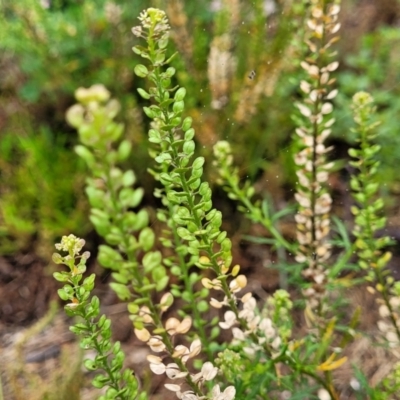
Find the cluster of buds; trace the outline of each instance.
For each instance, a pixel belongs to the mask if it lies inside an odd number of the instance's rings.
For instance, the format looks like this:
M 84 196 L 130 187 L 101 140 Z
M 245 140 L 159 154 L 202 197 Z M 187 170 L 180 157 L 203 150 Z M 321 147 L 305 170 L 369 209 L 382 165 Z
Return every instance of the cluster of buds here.
M 114 99 L 110 99 L 110 92 L 101 84 L 96 84 L 88 88 L 81 87 L 76 90 L 75 97 L 79 103 L 75 104 L 68 109 L 66 115 L 66 119 L 70 125 L 78 129 L 80 140 L 85 146 L 105 148 L 110 141 L 115 141 L 119 139 L 123 132 L 123 125 L 113 121 L 120 110 L 120 105 L 118 101 Z
M 326 189 L 329 171 L 332 167 L 332 163 L 327 163 L 326 154 L 330 149 L 325 146 L 324 142 L 330 134 L 334 119 L 329 117 L 333 109 L 331 101 L 337 95 L 337 91 L 330 86 L 336 81 L 329 75 L 338 68 L 338 62 L 329 60 L 335 55 L 328 49 L 339 39 L 334 35 L 339 29 L 341 25 L 337 22 L 340 9 L 338 4 L 331 4 L 325 5 L 326 1 L 312 0 L 311 14 L 307 24 L 309 31 L 309 37 L 305 40 L 311 54 L 301 65 L 308 75 L 308 79 L 302 81 L 300 87 L 306 98 L 303 103 L 298 103 L 297 107 L 305 120 L 304 124 L 296 130 L 301 148 L 295 158 L 298 180 L 298 190 L 295 196 L 300 208 L 296 216 L 297 230 L 297 237 L 300 245 L 296 259 L 299 263 L 307 263 L 307 268 L 302 272 L 311 285 L 305 292 L 312 308 L 317 306 L 325 291 L 326 274 L 324 265 L 330 256 L 331 252 L 330 246 L 327 240 L 330 229 L 330 221 L 329 216 L 332 200 Z
M 141 12 L 138 18 L 141 23 L 141 25 L 132 28 L 132 32 L 135 36 L 143 38 L 147 40 L 154 40 L 167 39 L 169 33 L 170 27 L 168 23 L 168 20 L 164 11 L 154 8 L 149 8 Z

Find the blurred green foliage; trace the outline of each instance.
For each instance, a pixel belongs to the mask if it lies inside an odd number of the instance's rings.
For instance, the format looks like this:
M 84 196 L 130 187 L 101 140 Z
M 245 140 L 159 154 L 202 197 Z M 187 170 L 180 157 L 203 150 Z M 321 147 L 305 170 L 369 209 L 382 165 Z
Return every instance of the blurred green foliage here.
M 300 26 L 304 2 L 297 2 L 295 7 L 279 4 L 273 12 L 264 9 L 264 1 L 219 1 L 184 2 L 180 0 L 52 0 L 3 0 L 0 4 L 0 23 L 3 28 L 0 33 L 0 64 L 6 78 L 0 82 L 0 104 L 5 112 L 0 117 L 2 132 L 0 151 L 1 175 L 1 252 L 10 252 L 28 248 L 33 239 L 52 240 L 67 228 L 83 236 L 85 228 L 85 206 L 80 191 L 80 170 L 71 151 L 77 139 L 64 122 L 65 109 L 73 102 L 73 92 L 77 87 L 103 83 L 122 104 L 122 119 L 126 126 L 127 136 L 135 145 L 135 159 L 131 161 L 146 189 L 152 186 L 146 175 L 148 158 L 144 132 L 148 121 L 138 106 L 142 101 L 137 95 L 133 69 L 137 60 L 131 49 L 136 40 L 129 30 L 136 22 L 134 17 L 149 5 L 167 10 L 171 23 L 175 48 L 180 54 L 173 62 L 178 71 L 178 83 L 191 89 L 187 101 L 190 115 L 195 119 L 202 155 L 210 155 L 212 145 L 220 138 L 229 139 L 235 148 L 247 150 L 238 152 L 241 168 L 254 176 L 264 165 L 265 156 L 274 161 L 276 152 L 291 130 L 284 128 L 288 104 L 285 90 L 272 99 L 281 74 L 289 65 L 287 59 L 295 26 Z M 254 69 L 255 77 L 250 80 L 249 75 Z
M 8 133 L 3 134 L 0 143 L 0 249 L 2 253 L 10 253 L 20 250 L 28 250 L 33 241 L 36 250 L 39 255 L 45 256 L 54 240 L 62 235 L 63 231 L 78 231 L 82 233 L 87 233 L 89 226 L 86 216 L 87 207 L 83 197 L 83 188 L 84 182 L 82 165 L 71 153 L 69 149 L 64 147 L 63 138 L 54 138 L 48 130 L 42 128 L 36 135 L 30 134 L 25 136 Z
M 25 0 L 9 1 L 2 1 L 1 24 L 3 28 L 0 37 L 2 51 L 11 55 L 17 62 L 25 78 L 18 90 L 20 97 L 29 102 L 60 102 L 63 96 L 72 95 L 77 86 L 88 85 L 93 83 L 102 82 L 111 88 L 118 95 L 126 91 L 131 81 L 131 69 L 134 64 L 130 49 L 133 41 L 130 33 L 131 17 L 141 10 L 145 2 L 140 0 L 109 2 L 102 0 L 75 0 L 37 1 Z
M 80 236 L 85 226 L 85 201 L 80 191 L 80 169 L 71 150 L 77 141 L 76 135 L 64 122 L 65 111 L 73 102 L 73 92 L 77 87 L 103 83 L 122 106 L 121 118 L 126 127 L 126 137 L 134 144 L 135 156 L 127 167 L 136 170 L 140 184 L 149 194 L 154 184 L 147 176 L 148 155 L 145 134 L 149 121 L 142 111 L 143 100 L 137 94 L 137 82 L 132 69 L 139 61 L 131 49 L 136 42 L 131 30 L 141 10 L 151 6 L 166 10 L 170 21 L 173 45 L 170 54 L 176 50 L 179 54 L 171 63 L 177 69 L 176 83 L 189 89 L 186 101 L 189 116 L 193 118 L 201 155 L 210 157 L 212 145 L 218 140 L 227 140 L 231 143 L 241 177 L 247 175 L 254 181 L 258 180 L 261 193 L 267 188 L 276 197 L 283 197 L 282 185 L 295 182 L 290 141 L 295 124 L 290 117 L 298 94 L 299 64 L 303 56 L 303 27 L 308 1 L 220 0 L 187 1 L 173 0 L 0 0 L 0 7 L 0 129 L 0 184 L 2 208 L 0 253 L 28 247 L 42 225 L 48 233 L 43 235 L 51 240 L 68 227 Z M 365 89 L 374 95 L 383 123 L 380 140 L 385 143 L 382 153 L 383 168 L 382 181 L 393 183 L 397 178 L 391 165 L 400 157 L 396 150 L 400 140 L 396 132 L 396 119 L 400 106 L 397 94 L 400 57 L 396 56 L 400 35 L 395 28 L 384 28 L 364 37 L 361 51 L 349 56 L 344 55 L 345 63 L 338 74 L 339 87 L 336 136 L 351 143 L 349 105 L 354 92 Z M 208 167 L 208 178 L 213 180 L 214 172 Z M 74 216 L 65 214 L 67 210 L 74 210 Z M 56 172 L 61 173 L 62 179 L 57 179 Z
M 382 147 L 378 156 L 381 163 L 379 178 L 380 182 L 389 186 L 398 193 L 400 189 L 400 183 L 397 172 L 393 166 L 400 164 L 400 140 L 398 118 L 400 111 L 400 32 L 397 27 L 383 27 L 363 37 L 359 51 L 346 57 L 343 64 L 341 72 L 338 77 L 339 94 L 337 98 L 337 119 L 339 123 L 334 130 L 335 136 L 350 144 L 354 143 L 355 133 L 351 131 L 352 118 L 349 112 L 353 94 L 358 91 L 367 91 L 373 94 L 378 112 L 377 118 L 381 121 L 377 141 Z

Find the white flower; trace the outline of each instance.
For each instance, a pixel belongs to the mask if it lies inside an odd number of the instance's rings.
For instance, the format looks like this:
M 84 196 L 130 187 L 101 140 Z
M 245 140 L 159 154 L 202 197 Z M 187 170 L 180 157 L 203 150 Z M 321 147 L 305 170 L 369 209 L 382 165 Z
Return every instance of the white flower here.
M 211 362 L 208 362 L 204 363 L 200 372 L 194 375 L 192 375 L 192 381 L 196 383 L 202 381 L 209 381 L 213 379 L 214 379 L 218 372 L 218 368 L 214 367 L 212 363 Z
M 187 316 L 181 322 L 176 318 L 170 318 L 166 321 L 166 325 L 165 326 L 168 333 L 168 334 L 172 336 L 179 333 L 184 333 L 188 332 L 192 324 L 192 318 L 188 316 Z
M 172 363 L 168 364 L 165 371 L 168 378 L 173 379 L 177 379 L 186 377 L 188 374 L 188 372 L 180 371 L 178 365 L 175 363 Z
M 246 338 L 245 333 L 240 329 L 236 327 L 233 327 L 232 329 L 232 333 L 234 338 L 240 341 L 244 341 Z
M 331 396 L 330 395 L 326 389 L 320 389 L 318 392 L 318 398 L 321 400 L 331 400 Z
M 219 301 L 214 298 L 211 298 L 210 303 L 211 306 L 218 309 L 222 308 L 224 305 L 228 305 L 227 297 L 225 297 L 223 301 Z
M 192 358 L 196 356 L 200 353 L 201 349 L 201 342 L 199 339 L 195 339 L 191 344 L 190 347 L 189 352 L 185 354 L 182 358 L 182 362 L 185 363 L 190 358 Z
M 146 328 L 138 329 L 135 328 L 134 330 L 135 334 L 140 341 L 146 342 L 150 339 L 151 335 L 149 331 Z
M 221 394 L 221 391 L 219 385 L 216 385 L 212 390 L 211 395 L 212 393 L 212 400 L 232 400 L 235 398 L 236 390 L 233 386 L 228 386 Z
M 156 335 L 156 336 L 151 337 L 147 343 L 151 349 L 153 351 L 157 353 L 157 352 L 161 352 L 165 350 L 166 347 L 162 340 L 161 336 Z
M 158 362 L 158 360 L 154 359 L 155 362 L 150 362 L 150 368 L 152 372 L 158 375 L 160 375 L 164 373 L 171 379 L 177 379 L 186 377 L 188 373 L 180 371 L 178 365 L 174 363 L 171 363 L 167 365 Z M 150 356 L 147 357 L 149 361 L 151 360 Z
M 181 392 L 181 388 L 179 385 L 173 384 L 165 384 L 164 386 L 169 390 L 175 392 L 177 397 L 180 399 L 185 400 L 199 400 L 199 398 L 193 391 L 189 391 Z
M 271 319 L 267 318 L 263 318 L 260 323 L 259 325 L 259 329 L 263 331 L 265 336 L 268 338 L 272 338 L 275 337 L 276 332 L 272 325 L 272 323 Z
M 246 319 L 249 325 L 250 330 L 253 331 L 256 327 L 259 321 L 259 317 L 256 317 L 255 312 L 257 305 L 256 301 L 254 297 L 251 297 L 244 303 L 243 308 L 239 313 L 239 317 L 242 318 Z
M 238 275 L 237 277 L 230 282 L 230 291 L 233 293 L 239 292 L 242 289 L 247 285 L 247 278 L 244 276 L 246 275 Z

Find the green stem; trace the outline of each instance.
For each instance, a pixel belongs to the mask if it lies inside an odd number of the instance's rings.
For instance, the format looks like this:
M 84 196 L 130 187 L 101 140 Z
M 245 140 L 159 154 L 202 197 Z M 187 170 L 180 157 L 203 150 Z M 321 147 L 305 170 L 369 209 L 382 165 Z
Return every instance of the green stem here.
M 224 176 L 228 184 L 232 191 L 238 198 L 242 203 L 250 212 L 249 219 L 253 216 L 257 217 L 256 220 L 264 226 L 278 242 L 282 246 L 288 250 L 289 252 L 294 253 L 295 249 L 293 245 L 288 242 L 281 234 L 278 229 L 274 226 L 271 220 L 265 216 L 258 218 L 259 210 L 247 197 L 244 192 L 240 188 L 226 165 L 224 165 L 225 172 Z

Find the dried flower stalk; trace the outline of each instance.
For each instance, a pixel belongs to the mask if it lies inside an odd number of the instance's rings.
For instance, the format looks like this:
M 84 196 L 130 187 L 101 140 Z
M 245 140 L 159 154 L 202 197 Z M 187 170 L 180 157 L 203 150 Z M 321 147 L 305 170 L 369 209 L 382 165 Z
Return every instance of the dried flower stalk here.
M 326 154 L 330 149 L 325 146 L 324 142 L 331 132 L 331 127 L 334 122 L 329 116 L 333 109 L 331 101 L 337 95 L 337 90 L 332 90 L 331 85 L 336 81 L 329 75 L 338 68 L 338 61 L 330 61 L 335 54 L 330 49 L 331 45 L 337 41 L 338 37 L 333 35 L 339 30 L 340 25 L 337 21 L 340 8 L 338 4 L 328 4 L 321 0 L 313 0 L 311 5 L 310 16 L 307 22 L 309 36 L 305 41 L 311 54 L 301 65 L 308 75 L 308 79 L 302 81 L 300 87 L 306 98 L 302 103 L 296 104 L 304 119 L 303 125 L 296 130 L 301 148 L 294 158 L 297 167 L 298 187 L 295 197 L 300 207 L 296 216 L 297 230 L 297 238 L 299 242 L 299 250 L 296 256 L 296 260 L 307 265 L 302 274 L 311 284 L 304 292 L 312 309 L 318 307 L 321 314 L 321 300 L 324 296 L 327 280 L 326 263 L 331 254 L 331 247 L 327 240 L 330 230 L 330 214 L 332 199 L 326 188 L 329 174 L 332 164 L 327 162 Z
M 190 35 L 188 31 L 188 19 L 184 9 L 183 1 L 179 0 L 171 0 L 167 2 L 167 13 L 170 24 L 172 28 L 171 32 L 171 36 L 180 54 L 183 58 L 185 62 L 186 66 L 188 70 L 192 75 L 193 71 L 194 73 L 192 59 L 193 61 L 193 39 Z
M 237 0 L 224 0 L 222 8 L 219 12 L 228 17 L 224 31 L 225 33 L 215 36 L 210 46 L 210 51 L 208 59 L 208 76 L 210 88 L 212 96 L 211 107 L 214 109 L 221 109 L 229 102 L 229 94 L 232 84 L 232 82 L 236 68 L 236 59 L 233 54 L 233 40 L 235 32 L 239 22 L 240 14 L 240 2 Z

